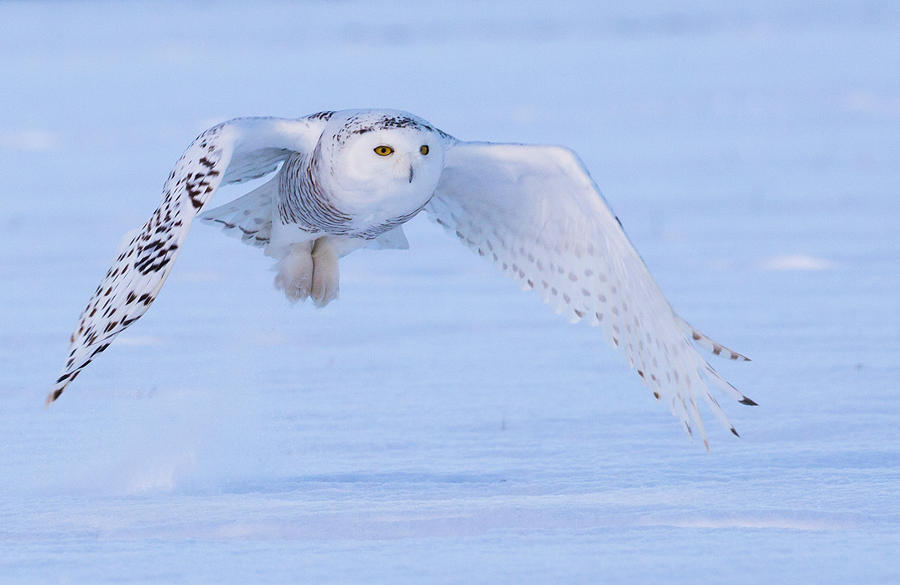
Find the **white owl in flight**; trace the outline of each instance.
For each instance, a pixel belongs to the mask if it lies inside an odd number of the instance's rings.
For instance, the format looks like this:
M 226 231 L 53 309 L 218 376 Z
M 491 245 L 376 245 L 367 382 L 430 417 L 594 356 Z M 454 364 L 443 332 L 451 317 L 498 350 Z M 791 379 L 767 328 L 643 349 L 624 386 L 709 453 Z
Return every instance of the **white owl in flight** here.
M 259 248 L 277 261 L 276 285 L 292 302 L 310 297 L 320 307 L 338 297 L 340 258 L 363 246 L 407 248 L 401 225 L 422 211 L 474 251 L 495 264 L 527 290 L 532 289 L 550 306 L 573 322 L 584 320 L 600 328 L 609 342 L 620 351 L 656 398 L 667 404 L 689 432 L 695 427 L 706 442 L 698 401 L 704 403 L 734 435 L 738 435 L 711 392 L 712 387 L 745 404 L 756 404 L 723 379 L 701 356 L 694 345 L 735 360 L 748 359 L 695 330 L 672 309 L 575 152 L 562 147 L 460 141 L 407 112 L 387 110 L 350 110 L 318 113 L 298 119 L 238 118 L 212 127 L 199 136 L 176 163 L 165 184 L 160 205 L 143 226 L 125 237 L 114 263 L 89 302 L 73 335 L 66 365 L 46 400 L 53 403 L 91 360 L 146 311 L 159 292 L 195 216 L 203 210 L 218 186 L 275 174 L 267 183 L 226 205 L 203 213 L 200 218 Z

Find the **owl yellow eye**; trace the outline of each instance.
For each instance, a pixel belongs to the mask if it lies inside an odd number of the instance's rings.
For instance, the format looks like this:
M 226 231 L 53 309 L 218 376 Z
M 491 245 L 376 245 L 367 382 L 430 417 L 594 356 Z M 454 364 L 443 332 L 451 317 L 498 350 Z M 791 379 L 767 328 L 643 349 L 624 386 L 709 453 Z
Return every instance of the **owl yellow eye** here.
M 422 155 L 427 155 L 429 152 L 429 147 L 426 145 L 422 145 L 419 150 Z
M 374 148 L 375 153 L 381 156 L 387 156 L 393 153 L 395 151 L 391 146 L 381 145 Z

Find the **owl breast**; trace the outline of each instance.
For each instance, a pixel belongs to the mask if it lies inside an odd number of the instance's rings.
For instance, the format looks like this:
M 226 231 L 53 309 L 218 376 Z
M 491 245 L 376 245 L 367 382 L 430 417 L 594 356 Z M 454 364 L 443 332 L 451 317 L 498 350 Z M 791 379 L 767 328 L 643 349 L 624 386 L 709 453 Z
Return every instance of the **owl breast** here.
M 353 237 L 371 240 L 409 220 L 422 209 L 430 197 L 411 205 L 386 206 L 379 205 L 369 209 L 352 209 L 340 203 L 340 197 L 327 173 L 323 172 L 321 161 L 315 152 L 311 155 L 294 153 L 284 164 L 279 172 L 278 180 L 279 195 L 277 205 L 277 218 L 286 226 L 293 226 L 306 233 Z

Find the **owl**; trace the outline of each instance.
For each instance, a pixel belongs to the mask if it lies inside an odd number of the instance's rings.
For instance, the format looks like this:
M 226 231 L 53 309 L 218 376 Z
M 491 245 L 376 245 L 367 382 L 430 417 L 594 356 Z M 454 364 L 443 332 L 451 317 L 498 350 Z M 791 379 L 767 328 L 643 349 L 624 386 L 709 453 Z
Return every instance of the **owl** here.
M 186 149 L 165 182 L 160 204 L 143 226 L 125 236 L 112 265 L 83 312 L 73 335 L 66 364 L 46 400 L 54 402 L 81 371 L 121 333 L 143 314 L 158 295 L 195 217 L 262 249 L 276 264 L 275 286 L 292 302 L 308 299 L 321 308 L 339 296 L 339 259 L 362 247 L 408 248 L 402 224 L 422 212 L 477 254 L 491 262 L 525 289 L 534 291 L 559 314 L 573 322 L 584 321 L 596 326 L 636 371 L 642 383 L 680 419 L 689 434 L 696 429 L 706 445 L 706 434 L 698 405 L 702 402 L 733 434 L 738 435 L 712 393 L 716 391 L 747 405 L 756 404 L 722 378 L 706 361 L 697 348 L 734 360 L 748 360 L 693 328 L 672 309 L 578 156 L 565 147 L 460 141 L 410 113 L 393 110 L 324 111 L 297 119 L 258 117 L 232 119 L 206 130 Z M 223 206 L 207 211 L 207 205 L 218 186 L 272 175 L 266 183 Z

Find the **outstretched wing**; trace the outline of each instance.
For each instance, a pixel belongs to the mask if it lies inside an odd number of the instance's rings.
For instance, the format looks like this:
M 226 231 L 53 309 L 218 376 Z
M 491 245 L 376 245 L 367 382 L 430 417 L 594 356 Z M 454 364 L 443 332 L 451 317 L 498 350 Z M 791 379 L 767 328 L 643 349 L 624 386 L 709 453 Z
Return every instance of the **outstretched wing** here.
M 573 322 L 585 320 L 602 329 L 610 343 L 619 349 L 657 399 L 664 401 L 683 422 L 689 434 L 694 426 L 707 443 L 698 403 L 702 399 L 727 428 L 738 435 L 710 391 L 712 385 L 745 404 L 755 404 L 718 375 L 692 345 L 692 340 L 734 359 L 747 359 L 697 332 L 673 311 L 578 157 L 569 149 L 550 146 L 453 142 L 445 154 L 445 168 L 434 196 L 425 209 L 431 217 L 480 255 L 490 259 L 526 290 L 534 289 L 546 303 Z
M 261 177 L 273 171 L 292 151 L 308 151 L 313 148 L 325 122 L 317 117 L 294 120 L 271 118 L 239 118 L 215 126 L 202 133 L 188 148 L 178 161 L 165 183 L 160 204 L 144 225 L 125 237 L 115 260 L 82 314 L 78 326 L 73 334 L 66 364 L 47 398 L 48 404 L 57 399 L 65 388 L 96 355 L 106 349 L 115 337 L 143 314 L 155 298 L 168 275 L 173 262 L 195 216 L 204 206 L 219 185 Z

